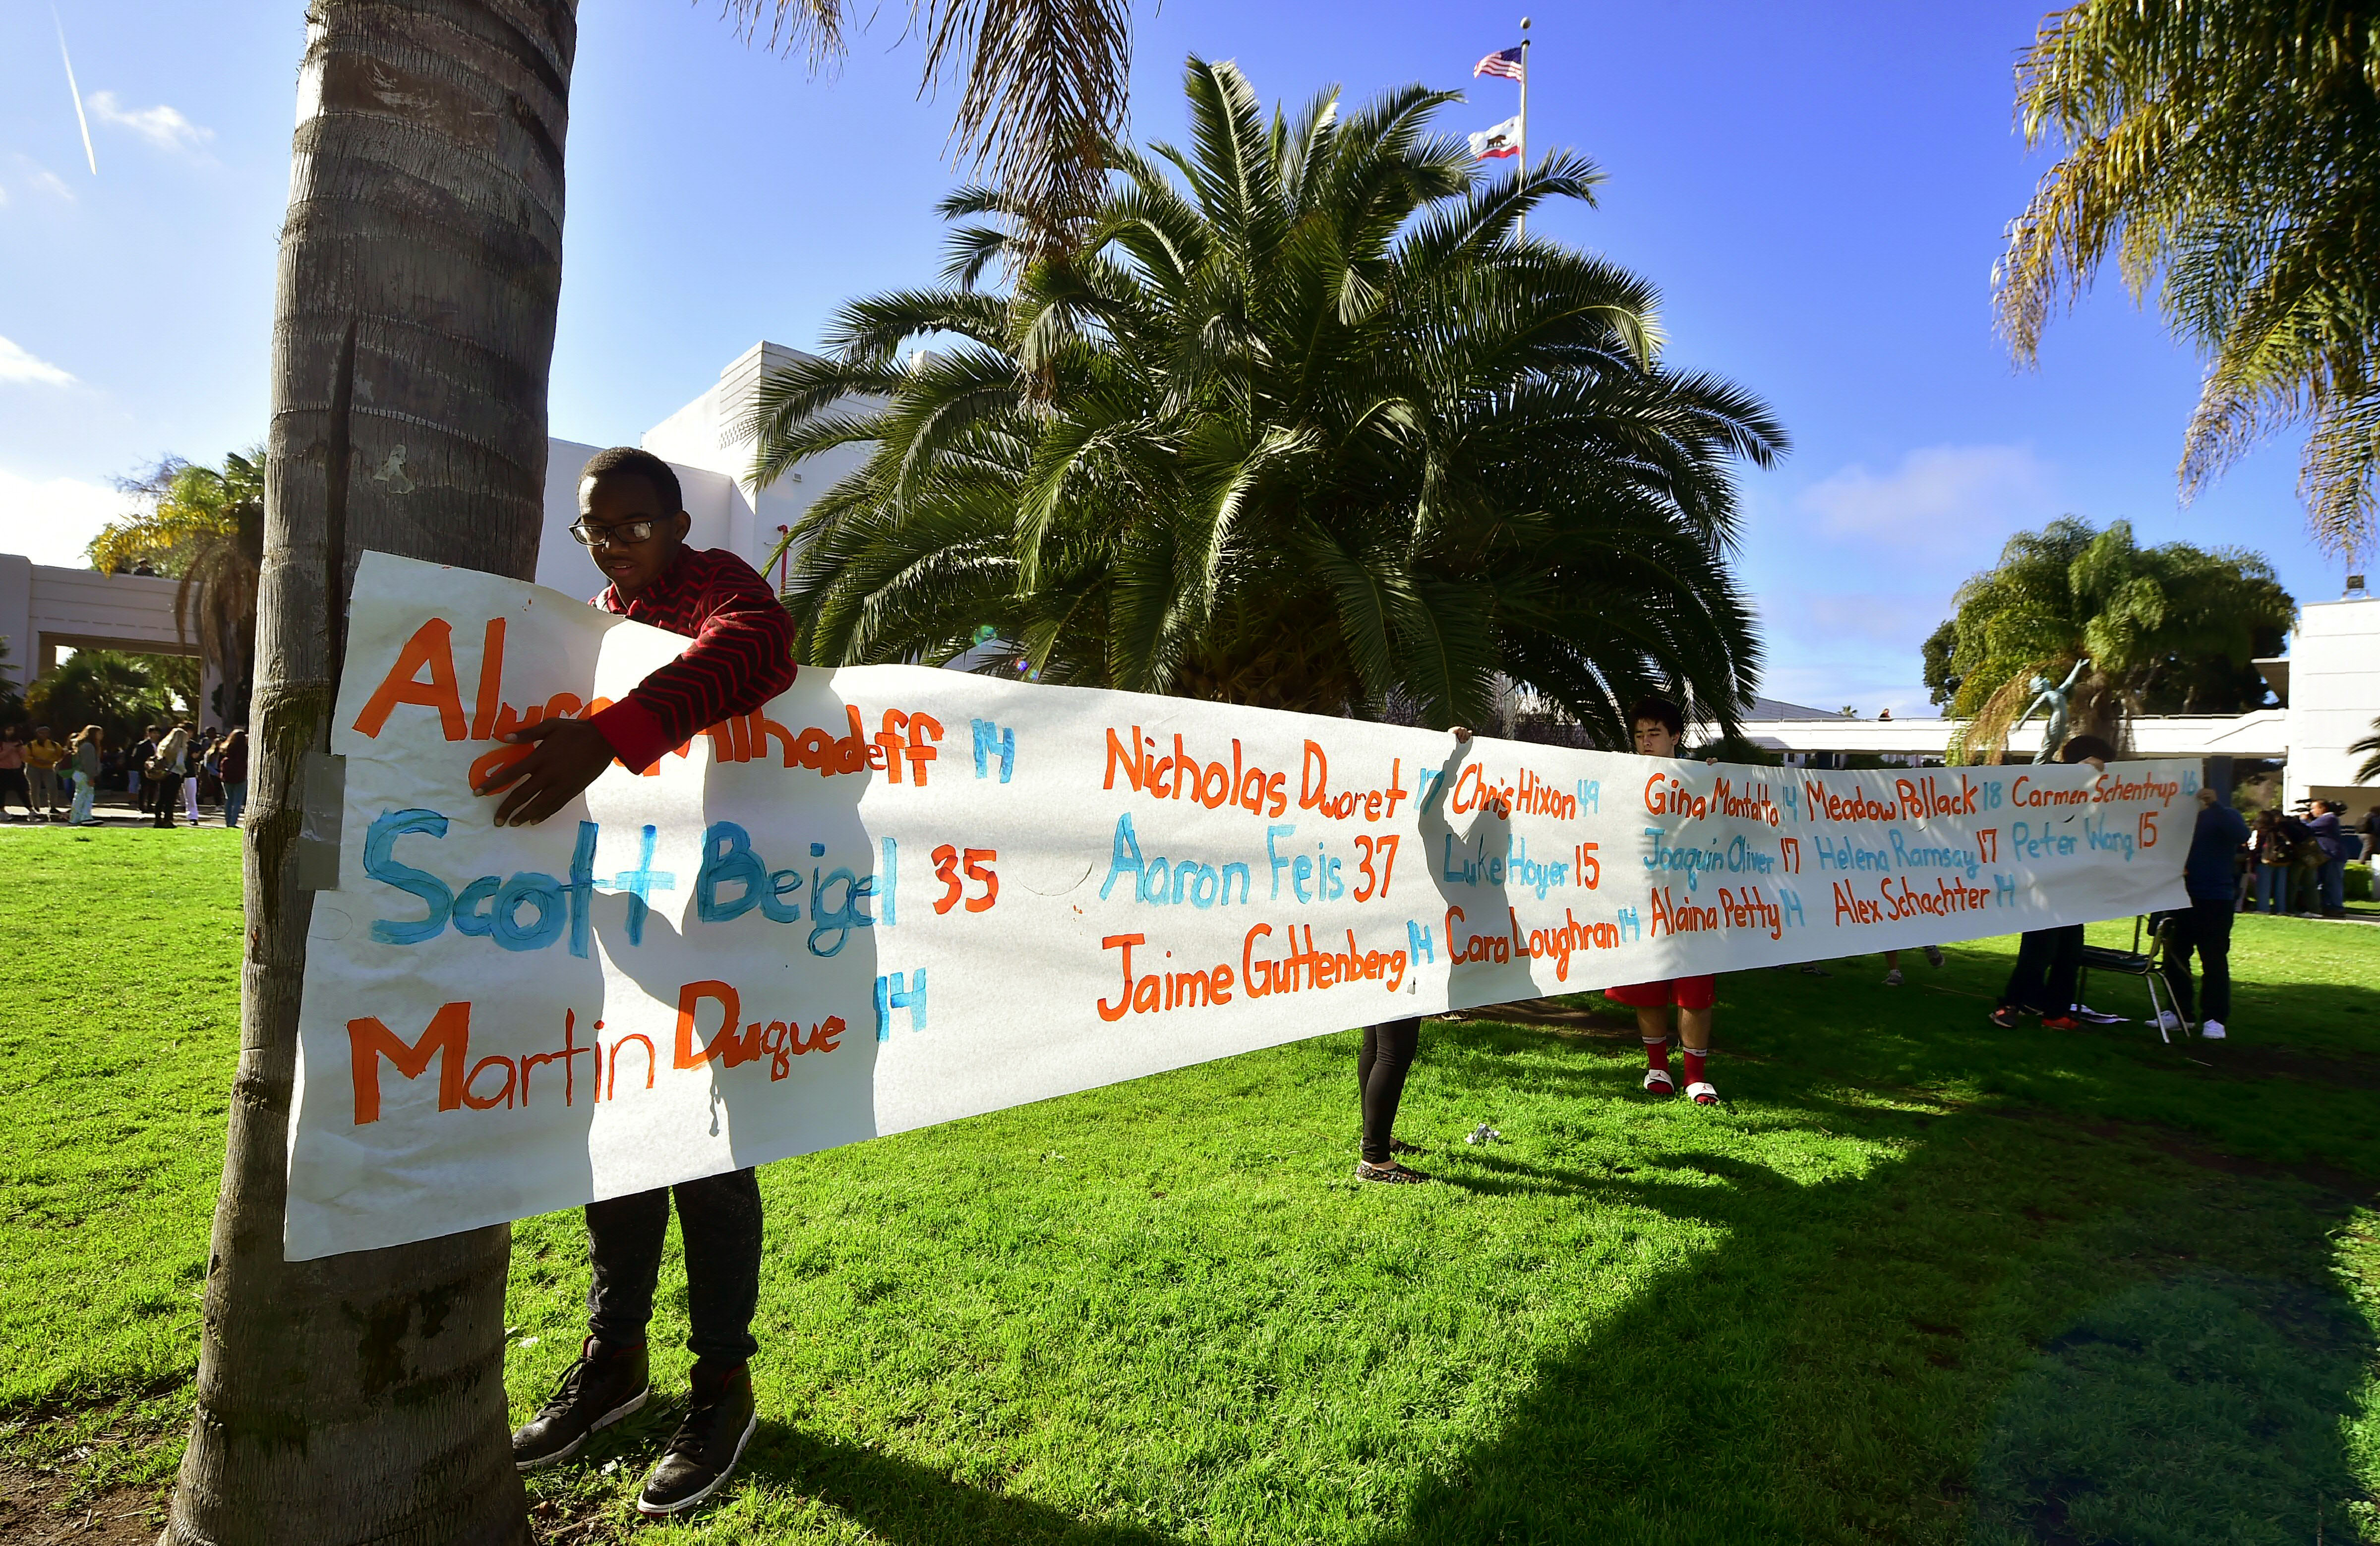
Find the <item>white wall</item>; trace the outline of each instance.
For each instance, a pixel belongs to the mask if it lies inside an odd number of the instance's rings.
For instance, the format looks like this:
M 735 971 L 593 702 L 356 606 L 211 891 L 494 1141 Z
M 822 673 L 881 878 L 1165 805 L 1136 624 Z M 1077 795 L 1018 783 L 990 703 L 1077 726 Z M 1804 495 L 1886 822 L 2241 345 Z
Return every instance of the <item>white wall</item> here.
M 726 548 L 760 568 L 781 538 L 781 528 L 791 528 L 818 495 L 864 461 L 868 448 L 851 445 L 814 459 L 765 488 L 754 489 L 747 479 L 756 443 L 739 430 L 765 374 L 808 358 L 799 351 L 763 341 L 731 361 L 712 385 L 643 434 L 638 444 L 669 462 L 679 477 L 692 523 L 688 539 L 695 546 Z M 600 446 L 552 438 L 544 505 L 544 527 L 536 577 L 539 583 L 589 595 L 601 590 L 601 578 L 566 530 L 576 520 L 578 472 Z M 773 584 L 780 570 L 768 570 Z
M 2302 605 L 2289 648 L 2289 749 L 2284 798 L 2290 802 L 2309 797 L 2340 799 L 2359 815 L 2366 806 L 2380 804 L 2380 785 L 2353 784 L 2353 773 L 2361 759 L 2348 754 L 2347 747 L 2374 733 L 2374 718 L 2380 713 L 2380 598 L 2363 598 Z

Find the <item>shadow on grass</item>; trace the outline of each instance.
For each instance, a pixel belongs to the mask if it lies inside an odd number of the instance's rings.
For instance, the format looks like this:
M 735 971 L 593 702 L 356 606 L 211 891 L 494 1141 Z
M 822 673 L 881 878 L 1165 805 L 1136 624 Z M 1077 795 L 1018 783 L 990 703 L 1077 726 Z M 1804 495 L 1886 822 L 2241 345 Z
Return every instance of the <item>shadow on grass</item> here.
M 1595 1209 L 1638 1210 L 1718 1232 L 1722 1243 L 1663 1275 L 1592 1337 L 1541 1363 L 1528 1394 L 1488 1437 L 1424 1484 L 1381 1546 L 1487 1541 L 1722 1542 L 1883 1540 L 2003 1546 L 2098 1540 L 2237 1545 L 2350 1538 L 2346 1501 L 2362 1498 L 2345 1438 L 2374 1353 L 2371 1329 L 2333 1290 L 2331 1236 L 2352 1197 L 2270 1174 L 2228 1174 L 2145 1140 L 2046 1114 L 1895 1109 L 1799 1071 L 1768 1069 L 1758 1096 L 1885 1145 L 1898 1155 L 1855 1177 L 1810 1183 L 1729 1154 L 1674 1150 L 1626 1163 L 1542 1163 L 1483 1152 L 1441 1174 L 1446 1184 L 1482 1194 L 1568 1193 Z M 1634 1068 L 1611 1057 L 1601 1077 L 1633 1081 Z M 2011 1070 L 2045 1081 L 2055 1065 Z
M 747 1453 L 746 1466 L 752 1479 L 771 1488 L 816 1499 L 834 1507 L 868 1531 L 869 1538 L 900 1546 L 936 1546 L 953 1541 L 1015 1542 L 1025 1546 L 1173 1546 L 1172 1538 L 1131 1526 L 1085 1521 L 1064 1511 L 954 1480 L 945 1473 L 909 1464 L 856 1444 L 827 1441 L 763 1418 Z

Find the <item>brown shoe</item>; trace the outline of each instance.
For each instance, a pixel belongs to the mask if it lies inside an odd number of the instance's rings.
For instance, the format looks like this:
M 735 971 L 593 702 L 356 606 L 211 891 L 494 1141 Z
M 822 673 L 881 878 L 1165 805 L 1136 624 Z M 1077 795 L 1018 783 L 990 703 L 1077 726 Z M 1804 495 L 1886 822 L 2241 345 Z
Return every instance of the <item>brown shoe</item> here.
M 563 1461 L 578 1452 L 594 1432 L 617 1422 L 639 1409 L 650 1395 L 647 1347 L 641 1344 L 631 1349 L 609 1349 L 591 1335 L 585 1340 L 581 1357 L 565 1371 L 546 1406 L 511 1438 L 516 1469 L 525 1472 Z

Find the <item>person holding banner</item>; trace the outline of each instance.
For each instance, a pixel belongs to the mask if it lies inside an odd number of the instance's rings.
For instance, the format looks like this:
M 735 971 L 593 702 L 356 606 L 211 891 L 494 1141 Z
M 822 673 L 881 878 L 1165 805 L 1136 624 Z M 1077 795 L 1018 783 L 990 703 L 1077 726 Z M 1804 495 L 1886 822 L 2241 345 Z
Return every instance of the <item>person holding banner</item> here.
M 1427 1152 L 1393 1137 L 1393 1126 L 1407 1074 L 1417 1053 L 1421 1020 L 1416 1016 L 1365 1027 L 1357 1064 L 1362 1133 L 1356 1180 L 1382 1184 L 1418 1184 L 1429 1177 L 1401 1164 L 1394 1156 Z M 1470 741 L 1472 733 L 1459 724 L 1450 729 L 1458 745 Z
M 709 725 L 755 711 L 794 682 L 792 622 L 759 574 L 733 553 L 686 546 L 690 522 L 675 474 L 665 460 L 635 447 L 612 447 L 589 459 L 579 481 L 580 518 L 570 530 L 612 583 L 590 605 L 693 639 L 677 659 L 653 671 L 622 700 L 584 719 L 549 719 L 509 735 L 527 753 L 489 773 L 478 793 L 511 792 L 495 813 L 497 825 L 535 823 L 561 810 L 616 761 L 638 773 Z M 690 1407 L 640 1490 L 638 1510 L 649 1517 L 674 1515 L 698 1506 L 729 1479 L 758 1423 L 748 1369 L 763 1238 L 762 1203 L 754 1170 L 747 1168 L 586 1206 L 590 1257 L 589 1335 L 544 1408 L 512 1437 L 516 1466 L 524 1472 L 568 1459 L 596 1431 L 639 1409 L 650 1394 L 646 1337 L 674 1196 L 684 1243 L 693 1369 Z
M 1647 1092 L 1667 1096 L 1678 1089 L 1669 1068 L 1670 1009 L 1674 1004 L 1687 1095 L 1698 1105 L 1717 1104 L 1720 1097 L 1707 1077 L 1715 998 L 1716 974 L 1706 974 L 1604 989 L 1605 997 L 1634 1009 L 1648 1065 L 1642 1086 Z M 1683 718 L 1682 707 L 1665 697 L 1647 695 L 1630 710 L 1634 750 L 1640 757 L 1674 759 L 1682 737 Z
M 2075 1013 L 2077 988 L 2084 944 L 2085 926 L 2078 924 L 2052 929 L 2022 932 L 2017 959 L 2006 982 L 1998 1004 L 1989 1016 L 1993 1025 L 2003 1029 L 2017 1029 L 2021 1014 L 2038 1014 L 2046 1029 L 2065 1030 L 2078 1029 L 2082 1022 Z M 2085 735 L 2066 739 L 2058 759 L 2070 765 L 2087 761 L 2096 772 L 2104 773 L 2107 761 L 2116 755 L 2114 748 L 2099 736 Z

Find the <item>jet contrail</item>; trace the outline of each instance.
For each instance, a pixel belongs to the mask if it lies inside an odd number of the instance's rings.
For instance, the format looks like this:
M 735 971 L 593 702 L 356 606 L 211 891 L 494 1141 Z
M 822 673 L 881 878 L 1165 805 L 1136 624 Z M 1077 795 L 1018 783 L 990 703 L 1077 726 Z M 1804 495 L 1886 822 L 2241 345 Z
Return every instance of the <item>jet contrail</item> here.
M 56 27 L 70 91 L 73 97 L 87 158 L 91 174 L 96 177 L 96 162 L 82 100 L 75 79 L 63 29 L 63 23 L 53 5 L 54 23 Z

